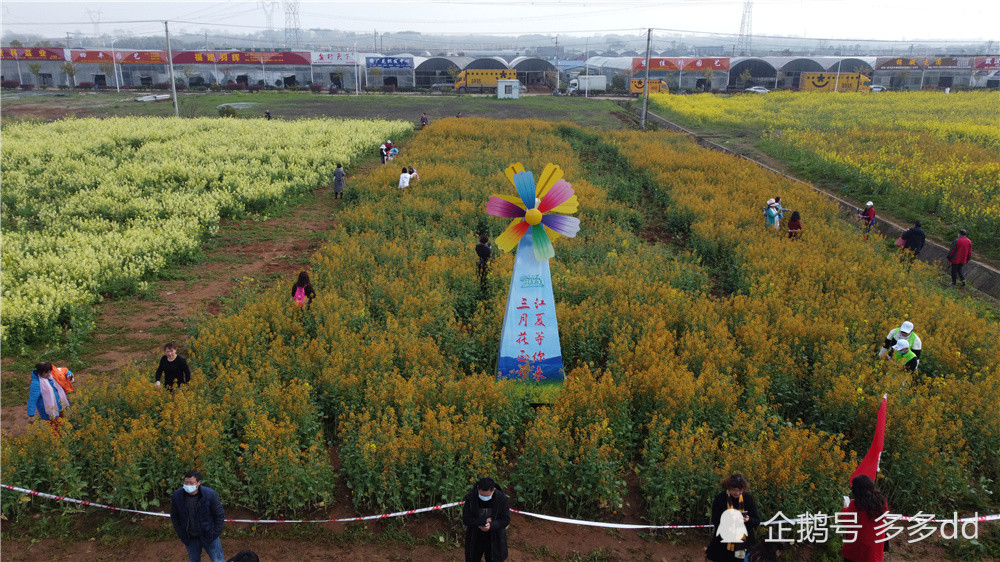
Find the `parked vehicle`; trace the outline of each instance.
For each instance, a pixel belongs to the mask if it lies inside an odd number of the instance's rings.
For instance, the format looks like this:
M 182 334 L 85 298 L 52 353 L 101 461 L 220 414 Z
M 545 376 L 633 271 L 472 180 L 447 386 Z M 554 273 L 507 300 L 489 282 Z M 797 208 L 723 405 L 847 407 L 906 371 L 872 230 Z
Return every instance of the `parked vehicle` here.
M 583 95 L 587 93 L 603 92 L 607 91 L 607 77 L 603 75 L 581 75 L 570 81 L 567 91 L 568 95 Z
M 871 91 L 871 82 L 869 77 L 861 73 L 855 72 L 843 73 L 831 72 L 801 73 L 799 80 L 799 91 L 833 91 L 846 92 Z
M 630 94 L 637 96 L 641 96 L 643 93 L 645 79 L 630 79 Z M 665 89 L 662 80 L 656 79 L 650 79 L 648 82 L 648 93 L 652 94 L 655 93 L 659 93 Z
M 874 85 L 870 86 L 870 91 L 874 93 L 888 91 L 888 88 L 884 86 L 880 85 Z
M 750 93 L 765 94 L 770 92 L 771 90 L 761 86 L 754 86 L 745 89 L 744 91 Z
M 464 70 L 457 75 L 453 90 L 460 93 L 476 92 L 483 93 L 496 93 L 497 89 L 497 81 L 507 79 L 517 79 L 517 74 L 516 70 L 510 69 L 490 69 L 486 70 Z

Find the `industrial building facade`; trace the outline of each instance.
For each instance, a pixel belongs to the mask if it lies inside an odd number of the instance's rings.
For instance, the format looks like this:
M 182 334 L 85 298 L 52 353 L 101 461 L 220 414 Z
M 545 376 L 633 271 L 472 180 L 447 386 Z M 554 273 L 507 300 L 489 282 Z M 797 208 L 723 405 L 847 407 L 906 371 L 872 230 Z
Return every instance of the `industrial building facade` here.
M 646 58 L 630 56 L 607 57 L 595 56 L 583 61 L 553 61 L 537 57 L 429 57 L 331 51 L 206 50 L 173 52 L 174 78 L 189 88 L 214 84 L 250 87 L 278 87 L 313 84 L 349 90 L 360 88 L 428 88 L 452 83 L 459 72 L 469 69 L 514 69 L 524 85 L 542 84 L 555 87 L 583 73 L 640 78 L 646 77 Z M 900 90 L 931 88 L 1000 88 L 1000 56 L 962 57 L 823 57 L 653 57 L 649 59 L 649 78 L 664 80 L 672 89 L 714 91 L 762 85 L 770 89 L 797 88 L 800 74 L 808 72 L 861 72 L 872 77 L 872 83 Z M 16 83 L 55 87 L 86 84 L 102 88 L 143 88 L 170 83 L 167 51 L 118 49 L 95 50 L 16 47 L 0 47 L 0 76 L 8 86 Z

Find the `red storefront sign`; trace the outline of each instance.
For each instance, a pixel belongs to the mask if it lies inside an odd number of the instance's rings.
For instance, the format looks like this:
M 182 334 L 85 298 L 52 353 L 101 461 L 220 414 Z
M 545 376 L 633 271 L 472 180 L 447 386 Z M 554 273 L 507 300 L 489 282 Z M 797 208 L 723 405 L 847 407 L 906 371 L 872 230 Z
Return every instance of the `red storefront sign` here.
M 992 57 L 975 57 L 974 62 L 974 67 L 977 69 L 1000 69 L 1000 56 L 994 56 Z
M 42 61 L 65 61 L 65 49 L 61 48 L 36 48 L 14 47 L 4 47 L 0 49 L 0 57 L 3 60 L 19 60 Z
M 649 60 L 649 71 L 666 71 L 679 70 L 677 63 L 677 59 L 658 57 L 651 57 Z M 645 58 L 636 57 L 632 59 L 632 71 L 645 71 Z
M 173 60 L 174 64 L 217 64 L 258 65 L 309 65 L 311 57 L 310 52 L 289 52 L 285 51 L 275 52 L 211 51 L 179 51 L 174 54 Z
M 710 70 L 727 71 L 730 67 L 730 62 L 729 58 L 720 58 L 715 58 L 680 59 L 683 63 L 683 70 L 688 71 L 703 71 Z
M 116 51 L 115 56 L 120 64 L 167 64 L 168 59 L 166 51 Z
M 71 53 L 71 61 L 74 63 L 96 63 L 111 62 L 113 59 L 113 55 L 112 51 L 94 50 L 73 50 Z

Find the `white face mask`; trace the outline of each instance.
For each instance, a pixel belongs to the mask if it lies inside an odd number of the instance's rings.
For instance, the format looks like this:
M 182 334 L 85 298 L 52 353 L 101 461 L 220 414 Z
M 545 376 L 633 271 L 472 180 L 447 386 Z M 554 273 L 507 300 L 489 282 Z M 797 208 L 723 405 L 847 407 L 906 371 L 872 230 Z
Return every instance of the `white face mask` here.
M 186 493 L 191 494 L 195 493 L 198 489 L 198 485 L 188 485 L 186 484 L 182 486 Z
M 492 498 L 492 496 L 484 496 L 480 494 L 478 495 L 479 499 L 483 501 L 490 501 Z

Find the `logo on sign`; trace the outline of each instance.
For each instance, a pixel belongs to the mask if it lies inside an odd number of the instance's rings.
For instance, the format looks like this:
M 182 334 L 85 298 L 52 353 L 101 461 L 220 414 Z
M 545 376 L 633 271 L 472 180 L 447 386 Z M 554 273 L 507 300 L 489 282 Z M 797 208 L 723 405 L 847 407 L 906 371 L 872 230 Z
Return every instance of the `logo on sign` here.
M 521 283 L 521 288 L 540 288 L 545 286 L 543 281 L 540 275 L 522 275 L 519 279 Z

